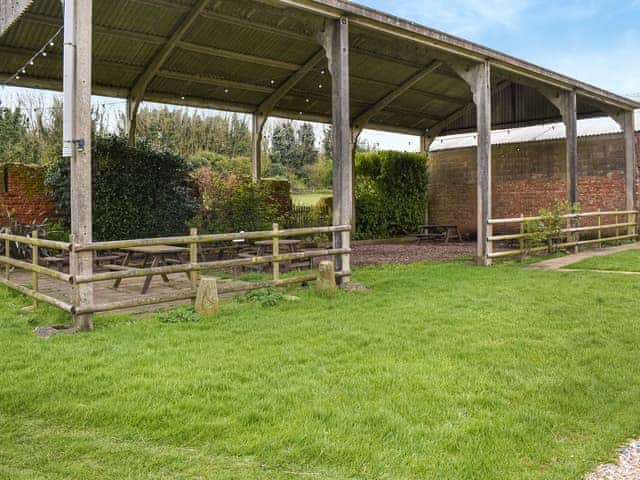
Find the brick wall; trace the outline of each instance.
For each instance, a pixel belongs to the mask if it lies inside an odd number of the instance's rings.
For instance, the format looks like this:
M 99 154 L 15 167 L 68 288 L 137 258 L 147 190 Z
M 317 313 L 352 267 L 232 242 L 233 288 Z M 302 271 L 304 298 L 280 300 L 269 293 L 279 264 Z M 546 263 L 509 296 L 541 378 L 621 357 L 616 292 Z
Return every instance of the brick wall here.
M 0 165 L 0 225 L 7 225 L 7 212 L 11 212 L 16 220 L 21 223 L 29 223 L 33 222 L 40 223 L 47 219 L 52 220 L 55 216 L 55 205 L 45 188 L 44 181 L 46 173 L 44 167 L 29 165 L 15 164 Z
M 552 206 L 556 202 L 567 198 L 565 140 L 550 141 L 516 144 L 494 145 L 492 170 L 493 180 L 493 218 L 516 217 L 520 215 L 536 215 L 541 208 Z M 476 205 L 477 201 L 476 178 L 476 148 L 432 152 L 430 156 L 430 222 L 438 224 L 458 224 L 464 234 L 473 235 L 476 231 Z M 624 146 L 622 134 L 579 138 L 579 200 L 582 211 L 625 209 L 624 164 Z M 637 153 L 640 160 L 640 133 Z

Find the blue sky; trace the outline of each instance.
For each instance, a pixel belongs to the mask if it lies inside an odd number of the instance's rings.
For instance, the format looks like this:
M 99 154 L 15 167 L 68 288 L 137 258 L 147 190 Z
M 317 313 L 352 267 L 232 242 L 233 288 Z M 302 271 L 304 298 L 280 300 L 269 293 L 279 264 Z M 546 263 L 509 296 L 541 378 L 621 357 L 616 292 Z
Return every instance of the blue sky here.
M 359 3 L 391 13 L 484 45 L 624 95 L 640 94 L 640 0 L 394 0 L 359 0 Z

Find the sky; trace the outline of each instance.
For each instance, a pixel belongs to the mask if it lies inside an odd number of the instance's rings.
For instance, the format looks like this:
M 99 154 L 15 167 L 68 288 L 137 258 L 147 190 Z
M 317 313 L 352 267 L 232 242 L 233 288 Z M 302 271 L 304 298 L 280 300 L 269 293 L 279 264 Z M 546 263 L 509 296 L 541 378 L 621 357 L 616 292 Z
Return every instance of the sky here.
M 640 0 L 361 0 L 357 2 L 449 33 L 517 57 L 623 95 L 640 97 Z M 415 150 L 420 146 L 417 138 L 398 135 L 366 132 L 363 137 L 373 145 L 402 150 Z

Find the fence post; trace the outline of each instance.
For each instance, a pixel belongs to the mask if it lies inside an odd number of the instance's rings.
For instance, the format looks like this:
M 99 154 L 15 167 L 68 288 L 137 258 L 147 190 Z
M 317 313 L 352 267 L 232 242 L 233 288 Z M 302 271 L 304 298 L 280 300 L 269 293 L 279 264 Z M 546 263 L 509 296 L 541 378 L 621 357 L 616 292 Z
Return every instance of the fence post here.
M 616 225 L 619 225 L 620 221 L 619 214 L 616 214 L 615 218 L 616 230 L 616 238 L 619 237 L 620 237 L 620 228 Z M 619 243 L 619 239 L 615 241 Z
M 577 231 L 579 232 L 574 232 L 574 242 L 576 243 L 574 247 L 574 253 L 577 254 L 580 252 L 580 247 L 579 243 L 581 239 L 581 232 Z M 580 227 L 580 217 L 576 216 L 573 221 L 574 227 L 572 228 L 576 229 Z
M 194 241 L 189 245 L 190 257 L 190 266 L 193 267 L 197 266 L 198 262 L 198 243 Z M 196 270 L 191 270 L 190 275 L 191 285 L 193 289 L 196 289 L 198 284 L 199 275 Z M 198 237 L 198 232 L 197 228 L 191 228 L 190 233 L 190 237 Z
M 11 256 L 11 254 L 10 250 L 11 246 L 11 242 L 7 239 L 6 241 L 5 239 L 5 256 L 8 260 Z M 5 276 L 8 281 L 10 277 L 10 265 L 6 263 L 5 270 Z M 7 228 L 7 234 L 11 234 L 11 230 Z
M 524 235 L 525 235 L 525 231 L 524 214 L 521 214 L 520 217 L 520 236 L 521 234 L 520 241 L 521 261 L 524 261 L 526 258 L 526 241 Z
M 598 236 L 599 244 L 598 242 L 599 248 L 603 248 L 602 236 L 602 222 L 601 209 L 598 209 L 597 223 L 598 229 Z
M 273 238 L 273 242 L 272 253 L 274 257 L 279 256 L 280 254 L 280 240 L 277 234 L 279 231 L 279 226 L 276 222 L 273 225 L 273 233 L 275 234 Z M 280 278 L 280 266 L 279 262 L 273 261 L 273 280 L 277 282 Z
M 36 244 L 32 244 L 32 263 L 34 267 L 38 267 L 39 263 L 39 248 Z M 35 270 L 32 274 L 32 288 L 37 294 L 39 290 L 39 274 Z M 37 241 L 39 235 L 37 230 L 32 232 L 32 239 Z M 34 307 L 38 306 L 37 305 L 37 301 L 34 300 Z

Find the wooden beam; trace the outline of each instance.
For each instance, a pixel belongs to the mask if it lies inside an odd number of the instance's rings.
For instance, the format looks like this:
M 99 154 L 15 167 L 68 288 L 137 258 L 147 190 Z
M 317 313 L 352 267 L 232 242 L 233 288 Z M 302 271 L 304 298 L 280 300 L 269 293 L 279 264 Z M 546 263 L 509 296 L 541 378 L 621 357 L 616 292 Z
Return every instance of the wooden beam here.
M 353 168 L 351 156 L 351 149 L 352 133 L 350 123 L 350 86 L 349 63 L 349 20 L 345 16 L 327 24 L 326 30 L 320 38 L 326 53 L 329 63 L 329 68 L 332 78 L 332 119 L 334 140 L 333 145 L 333 221 L 334 225 L 352 225 L 353 219 Z M 350 231 L 334 234 L 334 249 L 349 249 L 351 240 Z M 337 271 L 351 272 L 350 255 L 346 254 L 335 257 Z M 344 277 L 341 282 L 347 283 L 350 277 Z
M 197 53 L 214 57 L 227 59 L 284 70 L 291 71 L 296 71 L 302 67 L 297 64 L 263 57 L 239 53 L 223 49 L 199 45 L 193 43 L 181 41 L 176 45 L 182 50 Z
M 271 94 L 275 90 L 271 87 L 258 85 L 230 80 L 216 78 L 208 76 L 187 74 L 165 70 L 161 70 L 157 72 L 157 76 L 164 78 L 176 80 L 183 82 L 191 82 L 231 89 L 236 89 L 266 94 Z
M 356 118 L 353 122 L 353 127 L 360 129 L 365 128 L 371 118 L 383 110 L 404 94 L 414 86 L 423 80 L 442 66 L 442 62 L 435 61 L 424 69 L 413 75 L 402 84 L 380 100 L 374 105 Z
M 435 125 L 429 127 L 427 135 L 430 139 L 430 143 L 446 129 L 450 125 L 472 111 L 476 107 L 475 102 L 472 102 L 457 110 L 447 117 Z M 492 91 L 492 95 L 497 96 L 510 86 L 510 82 L 506 81 L 501 81 Z
M 210 1 L 211 0 L 199 0 L 196 4 L 185 16 L 165 44 L 156 54 L 151 62 L 135 83 L 131 91 L 131 96 L 138 100 L 142 99 L 148 86 L 187 32 L 199 16 L 203 13 Z

